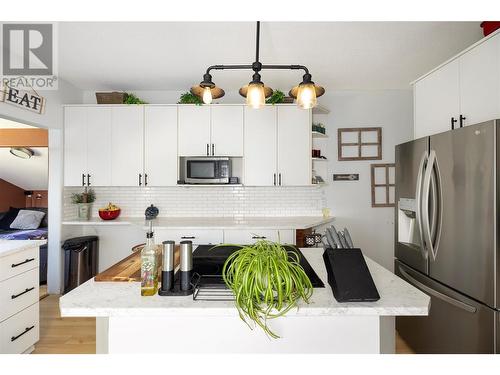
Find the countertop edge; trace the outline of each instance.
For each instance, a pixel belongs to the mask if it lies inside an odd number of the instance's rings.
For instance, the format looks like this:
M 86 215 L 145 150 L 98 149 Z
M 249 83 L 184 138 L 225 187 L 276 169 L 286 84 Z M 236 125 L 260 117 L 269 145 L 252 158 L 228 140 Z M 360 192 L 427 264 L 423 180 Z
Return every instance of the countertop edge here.
M 0 243 L 0 258 L 8 256 L 12 254 L 32 248 L 41 246 L 47 244 L 47 240 L 7 240 L 3 241 L 3 239 Z M 14 243 L 18 246 L 6 250 L 2 250 L 2 243 L 7 242 L 11 247 Z

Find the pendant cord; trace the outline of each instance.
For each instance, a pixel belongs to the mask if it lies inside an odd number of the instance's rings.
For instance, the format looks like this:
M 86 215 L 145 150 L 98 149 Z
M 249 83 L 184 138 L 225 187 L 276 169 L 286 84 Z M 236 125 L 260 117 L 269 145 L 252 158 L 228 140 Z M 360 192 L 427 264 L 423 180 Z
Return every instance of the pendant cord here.
M 256 36 L 256 62 L 259 62 L 259 51 L 260 33 L 260 21 L 257 21 Z

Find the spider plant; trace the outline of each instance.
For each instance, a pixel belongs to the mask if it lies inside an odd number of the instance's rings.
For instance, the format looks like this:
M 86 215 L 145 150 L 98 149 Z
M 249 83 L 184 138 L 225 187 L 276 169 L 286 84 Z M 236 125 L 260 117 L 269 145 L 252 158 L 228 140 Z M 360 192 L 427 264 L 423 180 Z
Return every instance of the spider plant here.
M 224 282 L 233 292 L 235 296 L 235 303 L 241 319 L 252 329 L 256 324 L 264 330 L 266 334 L 273 338 L 280 338 L 268 326 L 268 320 L 280 317 L 296 306 L 300 298 L 308 304 L 314 290 L 308 277 L 299 263 L 299 255 L 294 251 L 287 251 L 282 244 L 261 240 L 252 245 L 242 246 L 229 256 L 224 265 L 222 271 Z

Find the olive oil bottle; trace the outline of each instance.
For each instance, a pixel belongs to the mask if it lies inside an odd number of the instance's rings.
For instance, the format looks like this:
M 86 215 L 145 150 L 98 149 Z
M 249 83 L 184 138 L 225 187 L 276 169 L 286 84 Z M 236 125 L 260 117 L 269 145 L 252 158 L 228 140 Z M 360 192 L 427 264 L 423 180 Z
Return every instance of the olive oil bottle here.
M 158 259 L 155 242 L 154 241 L 154 236 L 151 223 L 150 224 L 150 228 L 147 234 L 147 241 L 144 247 L 141 252 L 141 296 L 152 296 L 156 294 L 158 290 Z

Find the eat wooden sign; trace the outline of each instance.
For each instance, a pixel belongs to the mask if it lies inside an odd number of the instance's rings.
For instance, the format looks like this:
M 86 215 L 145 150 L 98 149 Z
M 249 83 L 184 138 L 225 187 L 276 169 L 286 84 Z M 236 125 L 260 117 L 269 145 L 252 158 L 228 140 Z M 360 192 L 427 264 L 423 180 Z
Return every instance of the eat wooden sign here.
M 0 92 L 0 102 L 13 105 L 29 111 L 41 114 L 43 113 L 45 106 L 45 98 L 37 94 L 30 92 L 9 87 L 4 85 L 4 89 Z

